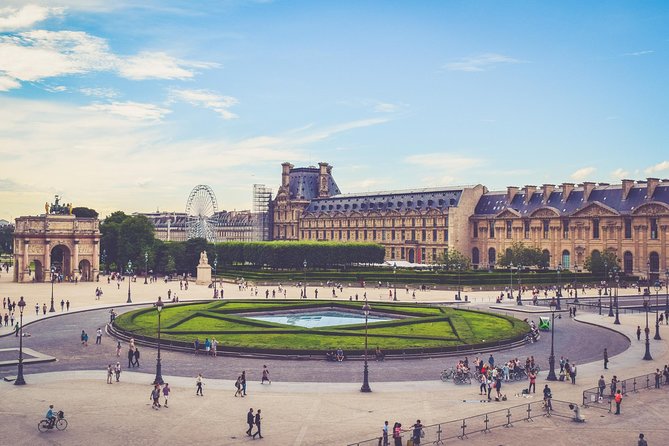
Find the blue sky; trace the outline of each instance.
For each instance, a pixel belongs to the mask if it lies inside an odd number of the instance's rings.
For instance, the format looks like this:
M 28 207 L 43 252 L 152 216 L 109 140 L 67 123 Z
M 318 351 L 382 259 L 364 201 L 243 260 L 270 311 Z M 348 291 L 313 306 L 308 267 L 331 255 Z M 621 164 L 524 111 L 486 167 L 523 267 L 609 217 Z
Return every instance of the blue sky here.
M 669 88 L 669 4 L 661 1 L 553 2 L 521 1 L 350 2 L 278 1 L 130 1 L 76 0 L 28 2 L 5 0 L 0 4 L 0 219 L 40 212 L 56 192 L 68 202 L 98 209 L 104 215 L 117 209 L 128 211 L 182 210 L 191 187 L 208 183 L 216 192 L 221 209 L 249 209 L 252 183 L 264 183 L 276 190 L 280 181 L 280 163 L 287 160 L 298 166 L 328 162 L 343 193 L 481 183 L 494 190 L 513 185 L 669 177 Z

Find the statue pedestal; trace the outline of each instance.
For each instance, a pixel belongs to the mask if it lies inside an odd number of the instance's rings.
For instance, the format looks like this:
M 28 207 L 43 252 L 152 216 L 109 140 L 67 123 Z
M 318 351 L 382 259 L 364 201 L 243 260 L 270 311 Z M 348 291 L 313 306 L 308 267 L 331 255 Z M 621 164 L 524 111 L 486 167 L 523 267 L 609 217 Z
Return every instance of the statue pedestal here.
M 201 264 L 197 266 L 196 285 L 209 285 L 211 282 L 211 267 L 208 265 L 203 265 Z

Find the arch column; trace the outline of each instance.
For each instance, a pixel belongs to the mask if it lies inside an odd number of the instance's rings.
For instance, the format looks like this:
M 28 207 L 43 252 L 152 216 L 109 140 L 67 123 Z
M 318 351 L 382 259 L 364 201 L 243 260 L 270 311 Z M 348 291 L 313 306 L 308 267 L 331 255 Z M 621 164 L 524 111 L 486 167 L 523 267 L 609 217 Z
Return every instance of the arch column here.
M 49 239 L 44 239 L 44 259 L 43 263 L 44 267 L 44 273 L 43 275 L 45 283 L 48 276 L 48 281 L 50 281 L 54 278 L 51 277 L 51 248 Z
M 30 241 L 24 238 L 23 245 L 23 255 L 21 273 L 21 282 L 29 282 L 28 269 L 30 264 L 29 259 L 29 255 L 28 253 Z
M 667 233 L 669 230 L 669 225 L 660 225 L 661 232 L 660 237 L 661 241 L 660 258 L 660 276 L 663 276 L 662 271 L 669 271 L 669 260 L 667 257 Z M 662 267 L 662 263 L 664 264 Z
M 73 260 L 73 264 L 71 267 L 71 273 L 73 277 L 79 273 L 79 240 L 75 239 L 73 242 L 72 256 Z

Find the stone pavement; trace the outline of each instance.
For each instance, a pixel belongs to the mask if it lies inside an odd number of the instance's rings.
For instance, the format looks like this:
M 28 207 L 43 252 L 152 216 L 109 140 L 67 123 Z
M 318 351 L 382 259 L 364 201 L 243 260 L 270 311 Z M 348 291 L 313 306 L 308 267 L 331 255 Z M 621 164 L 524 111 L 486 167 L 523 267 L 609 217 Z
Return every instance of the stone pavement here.
M 145 358 L 145 373 L 123 371 L 120 384 L 106 385 L 104 369 L 26 375 L 27 385 L 22 387 L 0 382 L 4 438 L 11 438 L 14 444 L 101 444 L 108 443 L 149 445 L 158 444 L 230 444 L 249 441 L 244 434 L 244 419 L 249 407 L 263 409 L 265 443 L 273 445 L 326 445 L 345 444 L 375 436 L 383 420 L 400 421 L 407 427 L 418 417 L 427 425 L 522 403 L 525 399 L 513 397 L 525 383 L 504 385 L 510 401 L 497 403 L 470 403 L 476 393 L 474 386 L 456 386 L 433 379 L 373 381 L 371 394 L 359 393 L 359 382 L 335 382 L 323 375 L 317 383 L 285 376 L 270 385 L 262 386 L 253 380 L 246 398 L 235 398 L 231 379 L 206 379 L 204 398 L 194 396 L 194 377 L 166 371 L 166 379 L 175 388 L 169 409 L 151 410 L 149 400 L 152 365 L 150 358 Z M 585 423 L 584 427 L 548 421 L 532 427 L 515 428 L 470 438 L 471 444 L 511 444 L 526 440 L 536 442 L 549 435 L 552 444 L 635 444 L 639 424 L 648 429 L 651 446 L 667 436 L 666 428 L 657 421 L 669 407 L 668 399 L 650 391 L 642 391 L 625 401 L 648 399 L 643 411 L 634 408 L 618 419 L 592 409 L 584 412 L 590 419 L 602 416 L 610 421 L 606 424 Z M 654 361 L 641 361 L 645 343 L 636 341 L 635 327 L 646 323 L 643 315 L 624 315 L 621 326 L 613 326 L 611 318 L 581 311 L 576 320 L 619 331 L 632 340 L 630 348 L 612 356 L 606 380 L 615 374 L 622 378 L 643 374 L 669 363 L 668 333 L 662 332 L 664 340 L 650 342 Z M 72 304 L 71 310 L 121 304 L 127 297 L 127 282 L 118 289 L 103 282 L 105 293 L 101 301 L 95 301 L 93 290 L 98 284 L 56 284 L 56 301 L 67 294 Z M 604 370 L 600 359 L 586 364 L 580 364 L 577 385 L 556 382 L 551 384 L 556 399 L 580 402 L 583 389 L 593 387 Z M 0 297 L 25 295 L 33 301 L 48 302 L 51 284 L 11 284 L 4 274 L 0 280 Z M 37 433 L 36 424 L 43 416 L 50 402 L 65 410 L 70 426 L 66 432 Z M 167 285 L 163 282 L 147 285 L 132 283 L 134 301 L 154 302 L 158 294 L 166 296 Z M 601 351 L 607 345 L 606 340 L 572 337 L 575 346 Z M 416 292 L 419 301 L 448 300 L 451 291 Z M 188 293 L 176 291 L 181 298 L 209 298 L 209 288 L 192 286 Z M 469 293 L 470 299 L 482 303 L 495 299 L 484 293 Z M 226 297 L 244 297 L 237 290 L 234 285 L 226 285 Z M 416 361 L 414 366 L 421 369 L 425 362 Z M 9 342 L 16 339 L 10 335 L 2 340 Z M 178 283 L 168 285 L 174 291 Z M 296 295 L 300 289 L 289 288 Z

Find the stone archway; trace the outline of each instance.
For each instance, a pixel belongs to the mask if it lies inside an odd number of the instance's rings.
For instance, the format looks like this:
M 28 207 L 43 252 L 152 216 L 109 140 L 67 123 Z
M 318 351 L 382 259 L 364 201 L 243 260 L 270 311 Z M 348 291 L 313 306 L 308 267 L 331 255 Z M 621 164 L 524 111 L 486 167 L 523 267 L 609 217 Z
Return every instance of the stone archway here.
M 52 268 L 56 273 L 65 277 L 72 275 L 71 264 L 70 260 L 71 258 L 71 253 L 69 248 L 64 245 L 60 244 L 55 246 L 51 249 L 50 256 L 50 263 Z
M 36 282 L 40 282 L 44 281 L 44 275 L 43 266 L 40 260 L 36 259 L 33 259 L 34 269 L 33 276 L 33 280 Z
M 89 261 L 85 259 L 79 262 L 78 268 L 80 275 L 79 281 L 92 281 L 91 265 Z

